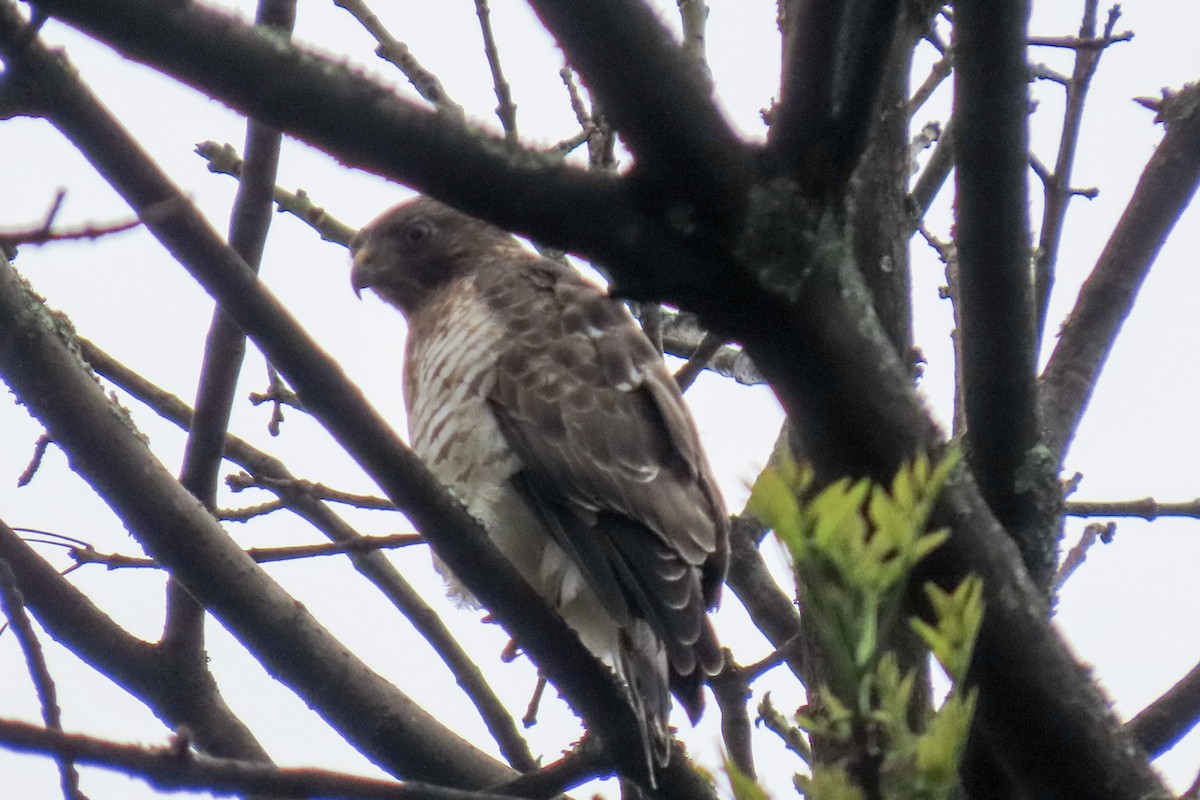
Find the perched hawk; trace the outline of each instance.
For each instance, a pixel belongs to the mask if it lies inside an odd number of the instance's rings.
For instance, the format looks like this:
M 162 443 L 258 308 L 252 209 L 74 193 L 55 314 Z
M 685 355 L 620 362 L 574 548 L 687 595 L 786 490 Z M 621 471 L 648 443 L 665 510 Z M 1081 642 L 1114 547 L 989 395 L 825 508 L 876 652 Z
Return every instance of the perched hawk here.
M 412 448 L 482 524 L 501 551 L 578 633 L 586 646 L 617 669 L 644 724 L 643 743 L 660 764 L 669 757 L 668 690 L 676 695 L 694 723 L 703 711 L 703 681 L 722 667 L 722 653 L 705 611 L 717 604 L 728 561 L 727 514 L 681 394 L 660 357 L 625 308 L 566 266 L 530 253 L 510 234 L 425 197 L 394 207 L 362 230 L 351 244 L 354 291 L 369 287 L 408 318 L 404 384 Z M 447 574 L 451 592 L 462 602 L 473 602 L 466 590 Z

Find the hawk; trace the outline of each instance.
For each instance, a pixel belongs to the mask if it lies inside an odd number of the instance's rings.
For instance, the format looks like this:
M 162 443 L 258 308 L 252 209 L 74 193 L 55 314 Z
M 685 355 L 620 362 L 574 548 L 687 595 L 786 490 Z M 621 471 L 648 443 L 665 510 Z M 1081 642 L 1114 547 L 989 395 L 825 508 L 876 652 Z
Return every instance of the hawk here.
M 408 318 L 403 382 L 412 449 L 482 524 L 495 544 L 577 633 L 586 646 L 616 669 L 643 724 L 643 746 L 660 765 L 669 759 L 668 711 L 672 692 L 695 723 L 703 710 L 703 682 L 722 668 L 723 657 L 706 610 L 716 607 L 728 562 L 728 517 L 694 425 L 673 377 L 626 307 L 561 263 L 534 255 L 507 232 L 424 196 L 391 209 L 364 228 L 351 242 L 353 290 L 369 288 Z M 464 604 L 475 601 L 441 565 L 452 595 Z

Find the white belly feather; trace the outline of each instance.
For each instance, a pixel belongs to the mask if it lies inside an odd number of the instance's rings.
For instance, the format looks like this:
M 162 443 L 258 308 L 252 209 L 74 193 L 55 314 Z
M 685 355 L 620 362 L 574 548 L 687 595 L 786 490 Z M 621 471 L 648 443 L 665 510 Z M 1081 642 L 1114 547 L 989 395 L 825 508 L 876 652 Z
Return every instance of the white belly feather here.
M 437 315 L 417 323 L 429 325 L 416 347 L 410 347 L 406 361 L 405 391 L 412 449 L 483 525 L 496 545 L 531 584 L 579 634 L 585 645 L 599 656 L 609 657 L 617 648 L 618 629 L 585 582 L 579 569 L 553 541 L 509 479 L 522 467 L 518 456 L 511 450 L 485 399 L 495 384 L 496 347 L 506 334 L 470 290 L 461 292 L 454 303 L 431 310 Z M 435 566 L 446 579 L 450 596 L 462 605 L 477 606 L 475 599 L 435 556 Z

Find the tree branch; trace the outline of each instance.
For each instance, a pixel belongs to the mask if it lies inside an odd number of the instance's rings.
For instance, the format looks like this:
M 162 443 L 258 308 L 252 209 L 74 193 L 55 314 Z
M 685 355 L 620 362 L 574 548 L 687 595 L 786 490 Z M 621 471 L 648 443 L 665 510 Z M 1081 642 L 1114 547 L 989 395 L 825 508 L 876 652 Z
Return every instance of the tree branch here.
M 1060 464 L 1069 448 L 1105 362 L 1126 317 L 1130 314 L 1141 286 L 1167 236 L 1194 195 L 1200 178 L 1200 83 L 1164 96 L 1160 113 L 1168 130 L 1147 164 L 1131 198 L 1089 277 L 1083 284 L 1074 307 L 1063 326 L 1059 340 L 1041 378 L 1043 419 L 1046 443 Z
M 297 484 L 296 477 L 278 460 L 230 434 L 225 440 L 225 456 L 268 484 L 285 505 L 336 543 L 349 549 L 351 563 L 407 618 L 441 658 L 477 709 L 504 756 L 514 768 L 524 771 L 534 768 L 536 764 L 512 717 L 488 684 L 479 668 L 463 650 L 439 616 L 404 578 L 390 561 L 375 552 L 363 552 L 358 549 L 365 540 L 333 511 Z M 138 375 L 89 341 L 79 339 L 82 356 L 101 376 L 151 408 L 162 417 L 185 429 L 191 425 L 192 411 L 186 404 Z
M 955 49 L 956 249 L 959 265 L 959 339 L 967 430 L 967 458 L 985 499 L 1016 542 L 1035 583 L 1046 591 L 1054 573 L 1058 489 L 1055 463 L 1040 446 L 1036 384 L 1037 344 L 1027 209 L 1028 140 L 1027 125 L 1029 106 L 1025 52 L 1028 0 L 1008 0 L 1002 4 L 964 0 L 955 6 Z
M 901 3 L 890 0 L 856 0 L 844 4 L 790 0 L 781 4 L 784 37 L 783 74 L 779 103 L 772 113 L 768 147 L 784 174 L 797 180 L 808 197 L 832 197 L 841 191 L 865 148 L 876 105 L 875 99 L 893 43 Z
M 24 607 L 24 600 L 15 575 L 6 561 L 0 558 L 0 609 L 7 619 L 7 626 L 13 633 L 24 656 L 41 708 L 43 720 L 48 730 L 62 733 L 61 710 L 58 704 L 55 684 L 47 666 L 42 648 Z M 79 787 L 79 775 L 75 764 L 69 756 L 58 754 L 56 758 L 64 800 L 86 800 Z
M 1065 84 L 1066 100 L 1058 153 L 1053 171 L 1044 182 L 1044 210 L 1035 265 L 1035 299 L 1037 303 L 1037 329 L 1039 340 L 1044 335 L 1050 296 L 1054 281 L 1057 258 L 1068 205 L 1075 194 L 1071 186 L 1073 165 L 1080 134 L 1085 99 L 1102 54 L 1108 45 L 1121 40 L 1112 34 L 1120 15 L 1120 5 L 1115 5 L 1110 11 L 1100 40 L 1104 45 L 1096 47 L 1076 47 L 1073 73 Z M 1079 34 L 1080 40 L 1095 41 L 1098 0 L 1086 0 Z
M 676 44 L 649 6 L 639 0 L 610 0 L 604 3 L 565 4 L 554 0 L 529 0 L 532 7 L 563 50 L 571 67 L 577 72 L 636 158 L 635 172 L 650 185 L 671 187 L 670 198 L 678 204 L 686 200 L 691 207 L 678 205 L 657 212 L 670 214 L 680 231 L 698 227 L 707 231 L 727 229 L 739 210 L 728 203 L 742 199 L 755 174 L 750 148 L 737 137 L 711 99 L 712 86 L 701 63 Z M 645 193 L 642 200 L 653 203 L 653 194 Z
M 245 336 L 217 307 L 214 312 L 205 344 L 198 384 L 194 419 L 186 440 L 179 482 L 209 509 L 214 511 L 223 447 L 245 351 Z M 257 273 L 272 215 L 272 196 L 281 145 L 281 133 L 247 119 L 246 148 L 247 156 L 230 220 L 230 244 Z M 204 650 L 204 612 L 190 593 L 171 576 L 166 587 L 167 605 L 161 644 L 181 671 L 207 671 L 207 656 Z M 256 23 L 289 37 L 295 23 L 295 0 L 259 0 Z
M 413 781 L 399 783 L 315 769 L 283 769 L 257 762 L 214 758 L 190 752 L 187 740 L 177 740 L 165 747 L 148 748 L 102 740 L 83 735 L 58 732 L 16 721 L 0 719 L 0 743 L 7 749 L 70 758 L 82 763 L 120 771 L 143 780 L 157 788 L 169 791 L 189 790 L 228 794 L 280 797 L 308 797 L 321 796 L 368 800 L 512 800 L 509 796 L 479 791 L 467 791 Z
M 387 769 L 409 778 L 437 780 L 476 789 L 504 779 L 507 770 L 449 731 L 402 693 L 356 658 L 240 549 L 191 494 L 175 481 L 120 414 L 115 413 L 99 385 L 60 336 L 43 307 L 11 268 L 0 268 L 0 337 L 13 345 L 0 348 L 0 374 L 69 455 L 73 466 L 114 510 L 149 553 L 171 571 L 277 678 L 287 684 L 366 756 Z
M 185 685 L 171 678 L 171 671 L 165 659 L 154 646 L 132 636 L 92 603 L 90 599 L 48 564 L 10 528 L 0 521 L 0 557 L 13 569 L 26 602 L 41 624 L 55 639 L 63 642 L 83 660 L 149 707 L 154 714 L 171 728 L 188 727 L 200 747 L 207 752 L 233 754 L 247 760 L 263 760 L 266 754 L 251 733 L 226 705 L 211 675 L 206 673 L 190 676 L 195 679 Z
M 1171 748 L 1200 721 L 1200 663 L 1169 690 L 1136 715 L 1127 725 L 1138 742 L 1152 757 L 1157 757 Z

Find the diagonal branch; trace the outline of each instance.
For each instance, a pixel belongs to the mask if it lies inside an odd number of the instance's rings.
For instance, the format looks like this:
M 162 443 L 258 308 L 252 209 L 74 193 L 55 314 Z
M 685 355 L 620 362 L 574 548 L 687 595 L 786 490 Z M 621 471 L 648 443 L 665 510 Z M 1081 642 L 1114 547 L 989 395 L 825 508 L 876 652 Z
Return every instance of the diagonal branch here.
M 77 470 L 118 515 L 151 555 L 169 569 L 276 677 L 288 685 L 366 756 L 388 770 L 410 778 L 447 781 L 476 789 L 503 780 L 509 771 L 452 733 L 410 699 L 356 658 L 240 549 L 196 499 L 176 481 L 119 414 L 114 413 L 108 398 L 50 321 L 49 314 L 10 266 L 0 268 L 0 337 L 13 345 L 0 348 L 0 375 L 54 436 Z
M 353 166 L 399 181 L 420 191 L 451 201 L 467 212 L 485 216 L 507 229 L 520 231 L 534 240 L 557 246 L 569 230 L 577 240 L 599 247 L 621 239 L 632 219 L 617 190 L 615 177 L 567 166 L 560 157 L 507 146 L 502 139 L 466 125 L 455 115 L 436 112 L 402 98 L 384 85 L 225 14 L 197 4 L 162 3 L 157 0 L 49 0 L 38 7 L 117 49 L 125 56 L 151 65 L 218 98 L 256 120 L 283 130 Z M 557 202 L 545 202 L 551 190 Z
M 457 682 L 473 702 L 504 755 L 515 768 L 526 771 L 534 768 L 535 763 L 511 716 L 489 686 L 479 668 L 463 650 L 435 611 L 426 603 L 389 560 L 378 553 L 351 551 L 350 558 L 356 569 L 375 585 L 412 623 L 453 673 Z M 287 507 L 337 543 L 352 545 L 365 540 L 324 503 L 295 487 L 295 478 L 282 462 L 235 436 L 225 437 L 224 456 L 252 473 L 256 478 L 270 481 Z M 80 351 L 86 362 L 103 377 L 185 430 L 192 426 L 192 410 L 179 399 L 147 381 L 91 342 L 80 338 Z
M 57 689 L 48 668 L 42 648 L 26 611 L 24 597 L 17 583 L 16 575 L 6 561 L 0 558 L 0 610 L 7 619 L 6 627 L 12 631 L 24 656 L 41 707 L 42 715 L 46 728 L 57 733 L 62 733 L 61 710 L 57 698 Z M 65 800 L 87 800 L 79 788 L 79 773 L 73 760 L 68 755 L 56 754 L 61 786 Z
M 1141 746 L 1154 758 L 1172 747 L 1200 722 L 1200 663 L 1169 690 L 1140 712 L 1128 723 L 1128 727 Z
M 1089 277 L 1082 286 L 1076 304 L 1064 323 L 1060 339 L 1041 377 L 1045 442 L 1060 463 L 1068 450 L 1103 367 L 1123 323 L 1132 310 L 1137 294 L 1166 238 L 1195 194 L 1200 178 L 1200 84 L 1194 84 L 1164 98 L 1160 111 L 1168 130 L 1146 166 L 1132 196 Z
M 26 602 L 44 628 L 57 640 L 65 642 L 80 658 L 149 707 L 154 714 L 172 729 L 186 725 L 202 750 L 232 754 L 247 760 L 265 760 L 266 753 L 242 722 L 229 710 L 209 673 L 201 674 L 183 690 L 178 682 L 166 678 L 172 672 L 161 651 L 131 635 L 93 604 L 91 600 L 55 570 L 12 530 L 0 521 L 0 556 L 13 569 Z

